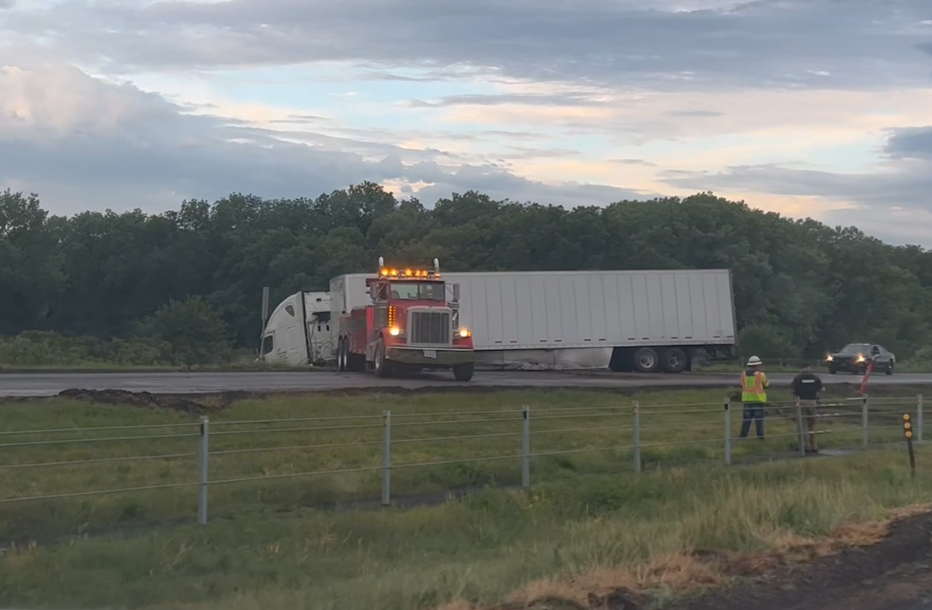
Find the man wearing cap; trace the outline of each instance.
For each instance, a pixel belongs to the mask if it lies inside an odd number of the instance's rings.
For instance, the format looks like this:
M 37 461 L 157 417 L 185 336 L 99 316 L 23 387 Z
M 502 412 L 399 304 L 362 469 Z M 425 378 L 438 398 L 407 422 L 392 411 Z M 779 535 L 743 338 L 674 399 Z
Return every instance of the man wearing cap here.
M 751 421 L 755 420 L 757 437 L 764 441 L 764 428 L 763 424 L 764 414 L 764 408 L 767 402 L 766 390 L 769 386 L 769 382 L 762 369 L 762 362 L 758 356 L 751 356 L 747 363 L 747 368 L 742 374 L 741 379 L 742 389 L 743 419 L 740 437 L 745 439 L 750 431 Z
M 797 407 L 802 410 L 801 414 L 809 433 L 805 435 L 805 452 L 809 454 L 817 454 L 818 450 L 814 431 L 816 415 L 816 408 L 818 404 L 819 393 L 825 390 L 822 380 L 811 371 L 811 367 L 807 365 L 802 370 L 793 380 L 791 384 L 791 389 L 797 401 Z M 804 434 L 803 429 L 799 433 Z

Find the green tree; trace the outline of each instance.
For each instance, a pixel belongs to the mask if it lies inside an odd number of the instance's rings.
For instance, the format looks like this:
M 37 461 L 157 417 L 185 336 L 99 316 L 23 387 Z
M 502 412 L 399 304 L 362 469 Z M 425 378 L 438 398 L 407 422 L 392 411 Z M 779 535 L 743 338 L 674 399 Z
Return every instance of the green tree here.
M 195 365 L 226 361 L 230 355 L 230 347 L 225 326 L 218 311 L 201 297 L 197 296 L 182 300 L 170 300 L 153 315 L 139 323 L 139 331 L 141 335 L 171 344 L 173 358 L 177 364 Z

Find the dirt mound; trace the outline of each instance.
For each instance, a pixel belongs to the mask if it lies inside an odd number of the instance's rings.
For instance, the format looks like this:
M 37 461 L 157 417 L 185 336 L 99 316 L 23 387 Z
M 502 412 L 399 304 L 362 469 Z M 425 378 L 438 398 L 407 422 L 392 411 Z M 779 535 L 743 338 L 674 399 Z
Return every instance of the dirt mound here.
M 191 396 L 164 394 L 155 394 L 147 392 L 134 392 L 122 390 L 98 390 L 70 389 L 58 393 L 60 397 L 112 405 L 167 409 L 181 412 L 191 415 L 203 415 L 223 409 L 235 400 L 244 397 L 237 393 L 225 393 L 210 397 L 204 396 L 195 401 Z

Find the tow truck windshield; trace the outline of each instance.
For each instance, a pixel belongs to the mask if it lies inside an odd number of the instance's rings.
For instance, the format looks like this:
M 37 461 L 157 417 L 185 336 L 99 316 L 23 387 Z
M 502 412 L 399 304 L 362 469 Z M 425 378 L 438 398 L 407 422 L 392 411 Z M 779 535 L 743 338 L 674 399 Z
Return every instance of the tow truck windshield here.
M 445 301 L 444 288 L 442 283 L 431 283 L 419 282 L 415 283 L 401 282 L 392 282 L 390 285 L 392 300 L 414 300 Z

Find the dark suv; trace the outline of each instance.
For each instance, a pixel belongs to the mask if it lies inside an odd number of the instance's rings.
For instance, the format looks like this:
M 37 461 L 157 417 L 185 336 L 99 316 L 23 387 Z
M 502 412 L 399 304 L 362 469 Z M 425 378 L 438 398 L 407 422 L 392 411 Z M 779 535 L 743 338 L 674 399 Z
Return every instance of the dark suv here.
M 895 355 L 879 344 L 861 343 L 853 343 L 847 345 L 837 352 L 829 355 L 826 359 L 826 364 L 831 375 L 840 371 L 861 374 L 865 373 L 869 361 L 874 360 L 874 371 L 883 372 L 889 375 L 893 375 L 895 364 Z

